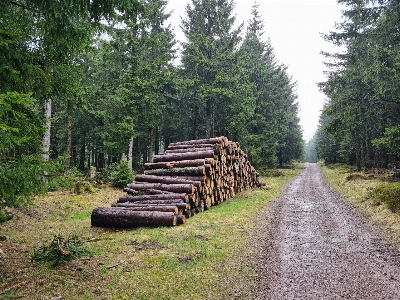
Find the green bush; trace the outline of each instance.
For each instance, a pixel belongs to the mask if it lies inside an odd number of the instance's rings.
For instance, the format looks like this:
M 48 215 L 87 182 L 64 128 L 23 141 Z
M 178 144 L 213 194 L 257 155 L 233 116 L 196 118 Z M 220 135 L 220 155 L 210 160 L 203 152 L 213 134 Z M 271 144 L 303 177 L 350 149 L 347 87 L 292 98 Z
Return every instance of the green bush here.
M 133 180 L 133 176 L 134 176 L 132 169 L 129 168 L 127 160 L 123 159 L 124 160 L 121 160 L 117 167 L 115 171 L 111 173 L 110 181 L 113 186 L 118 187 L 125 187 L 129 182 L 130 184 Z
M 74 168 L 65 171 L 64 168 L 64 164 L 59 171 L 58 169 L 57 172 L 53 172 L 52 176 L 49 177 L 48 186 L 48 190 L 50 191 L 63 190 L 72 190 L 75 186 L 75 182 L 80 179 L 81 179 L 83 175 L 78 169 Z
M 377 186 L 370 191 L 367 197 L 374 200 L 378 203 L 376 204 L 385 203 L 389 209 L 393 212 L 396 212 L 400 211 L 400 184 L 398 183 L 388 183 L 384 184 L 381 184 Z
M 29 203 L 32 196 L 38 194 L 43 193 L 47 191 L 46 181 L 44 177 L 46 167 L 40 155 L 26 155 L 12 161 L 0 163 L 0 207 L 4 206 L 15 207 L 22 207 Z
M 108 166 L 104 168 L 103 168 L 98 172 L 96 172 L 95 179 L 96 181 L 101 182 L 110 182 L 111 180 L 111 174 L 117 170 L 119 165 L 118 163 L 113 163 Z
M 88 252 L 82 245 L 82 243 L 76 235 L 72 235 L 70 238 L 66 239 L 60 235 L 54 237 L 49 246 L 43 246 L 36 250 L 35 248 L 32 258 L 32 261 L 41 262 L 50 262 L 52 266 L 56 266 L 63 262 L 67 262 L 71 261 L 76 258 L 88 254 Z

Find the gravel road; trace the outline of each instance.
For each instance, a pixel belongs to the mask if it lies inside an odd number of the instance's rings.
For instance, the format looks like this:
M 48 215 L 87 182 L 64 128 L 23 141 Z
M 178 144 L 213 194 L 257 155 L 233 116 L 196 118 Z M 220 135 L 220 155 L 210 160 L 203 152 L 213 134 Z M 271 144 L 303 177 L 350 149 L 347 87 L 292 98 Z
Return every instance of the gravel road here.
M 256 293 L 256 299 L 386 299 L 400 299 L 400 256 L 365 219 L 327 184 L 316 164 L 308 164 L 305 168 L 286 189 L 282 195 L 269 207 L 260 221 L 258 249 L 259 255 L 255 262 L 258 269 Z

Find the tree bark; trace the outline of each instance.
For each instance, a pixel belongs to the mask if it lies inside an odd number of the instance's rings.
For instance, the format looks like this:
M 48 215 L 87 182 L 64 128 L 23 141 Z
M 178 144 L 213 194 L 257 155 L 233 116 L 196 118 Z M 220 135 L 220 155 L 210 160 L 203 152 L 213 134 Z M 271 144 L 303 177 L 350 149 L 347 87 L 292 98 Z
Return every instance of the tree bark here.
M 123 209 L 128 209 L 134 211 L 153 211 L 168 212 L 172 212 L 176 214 L 178 214 L 178 210 L 179 210 L 177 206 L 169 206 L 151 205 L 147 205 L 143 204 L 142 206 L 111 206 L 113 207 L 117 207 Z
M 144 165 L 146 170 L 157 169 L 168 168 L 177 167 L 181 167 L 200 166 L 205 164 L 209 164 L 214 165 L 215 161 L 214 162 L 214 158 L 206 158 L 204 159 L 183 160 L 181 161 L 162 162 L 154 163 L 145 163 Z
M 228 139 L 224 137 L 216 137 L 214 138 L 201 139 L 185 141 L 180 142 L 170 143 L 169 147 L 170 146 L 187 145 L 204 144 L 213 144 L 222 143 L 225 145 L 229 144 L 228 143 Z
M 49 161 L 50 157 L 49 154 L 51 142 L 51 125 L 52 105 L 52 99 L 46 99 L 44 103 L 44 107 L 45 127 L 45 132 L 43 136 L 42 141 L 43 152 L 42 156 L 45 161 Z
M 171 154 L 155 155 L 154 158 L 154 162 L 170 162 L 175 161 L 190 160 L 197 159 L 214 158 L 214 152 L 213 150 L 209 150 L 207 151 L 190 152 L 186 153 L 175 153 Z
M 149 204 L 143 203 L 137 202 L 139 203 L 132 203 L 129 202 L 125 203 L 114 203 L 110 206 L 113 207 L 144 207 L 153 206 L 162 207 L 166 206 L 169 207 L 171 206 L 176 207 L 180 210 L 185 210 L 190 208 L 190 205 L 187 203 L 157 203 Z
M 67 103 L 67 136 L 66 161 L 66 165 L 67 169 L 70 169 L 71 164 L 72 146 L 72 105 L 70 100 L 68 100 Z
M 215 145 L 215 143 L 205 143 L 203 144 L 184 144 L 172 145 L 170 144 L 167 148 L 167 150 L 186 149 L 197 148 L 213 148 Z
M 128 162 L 128 166 L 131 170 L 133 166 L 133 145 L 134 139 L 133 134 L 130 139 L 128 151 L 128 156 L 127 158 Z
M 186 223 L 186 219 L 185 215 L 178 215 L 176 216 L 177 218 L 177 224 L 184 224 Z
M 179 200 L 186 202 L 188 201 L 188 197 L 187 194 L 182 193 L 180 194 L 160 194 L 152 195 L 132 196 L 121 196 L 118 201 L 119 203 L 128 202 L 137 202 L 147 200 L 167 200 L 171 199 L 178 200 L 175 202 L 179 202 Z
M 195 188 L 193 184 L 172 184 L 150 183 L 134 183 L 128 184 L 127 187 L 133 190 L 137 190 L 137 191 L 150 189 L 154 189 L 168 191 L 176 193 L 182 193 L 193 194 L 195 190 Z
M 139 174 L 141 175 L 136 175 L 135 180 L 137 182 L 161 183 L 168 184 L 193 184 L 197 187 L 201 184 L 201 180 L 197 181 L 189 180 L 179 177 L 174 177 L 166 176 L 164 177 L 152 175 L 143 175 Z
M 190 176 L 197 175 L 206 175 L 206 170 L 208 170 L 211 168 L 206 168 L 206 166 L 211 166 L 209 165 L 205 165 L 203 166 L 186 167 L 180 168 L 160 169 L 149 170 L 145 170 L 144 173 L 146 175 L 154 175 L 163 176 L 167 175 L 173 176 L 186 175 Z
M 180 153 L 196 152 L 203 151 L 213 150 L 213 152 L 215 147 L 211 144 L 211 147 L 197 148 L 199 147 L 179 149 L 165 150 L 164 152 L 165 154 Z
M 155 146 L 154 147 L 155 141 L 154 130 L 153 128 L 149 130 L 149 138 L 148 155 L 148 160 L 149 162 L 153 161 L 154 156 L 154 152 Z
M 177 223 L 177 219 L 176 215 L 172 212 L 135 211 L 127 209 L 115 208 L 95 208 L 92 213 L 91 218 L 91 225 L 101 227 L 126 228 L 131 228 L 145 226 L 175 226 Z
M 173 192 L 163 191 L 162 190 L 150 189 L 142 191 L 139 191 L 133 190 L 127 187 L 122 190 L 125 192 L 126 192 L 131 195 L 138 196 L 143 195 L 143 191 L 145 195 L 154 195 L 165 194 L 163 195 L 170 194 L 174 194 Z

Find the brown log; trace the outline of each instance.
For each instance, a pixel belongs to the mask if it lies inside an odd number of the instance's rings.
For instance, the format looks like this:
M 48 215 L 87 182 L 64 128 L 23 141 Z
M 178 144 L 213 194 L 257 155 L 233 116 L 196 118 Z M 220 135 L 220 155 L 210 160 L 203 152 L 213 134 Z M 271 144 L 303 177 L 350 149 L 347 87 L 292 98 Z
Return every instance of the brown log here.
M 170 184 L 154 183 L 134 182 L 132 183 L 127 185 L 127 187 L 133 190 L 138 190 L 138 191 L 142 190 L 153 189 L 168 191 L 176 193 L 187 193 L 191 194 L 195 191 L 195 186 L 192 184 Z
M 172 178 L 177 179 L 181 179 L 186 180 L 192 182 L 200 182 L 204 183 L 206 179 L 206 177 L 204 176 L 170 176 L 171 180 Z
M 176 176 L 183 175 L 181 176 L 189 175 L 187 176 L 200 175 L 206 175 L 206 172 L 205 165 L 201 166 L 196 166 L 179 168 L 161 169 L 145 170 L 144 173 L 146 175 L 168 176 Z M 206 165 L 209 166 L 211 165 Z
M 131 228 L 145 226 L 174 226 L 177 224 L 177 220 L 176 215 L 172 212 L 144 211 L 135 211 L 126 209 L 114 208 L 95 208 L 92 213 L 91 218 L 91 225 L 99 227 L 127 228 Z
M 144 200 L 140 202 L 136 202 L 134 203 L 147 204 L 153 204 L 151 205 L 164 204 L 175 205 L 177 203 L 185 203 L 186 205 L 186 202 L 180 200 L 174 199 L 167 199 L 163 200 Z
M 203 159 L 184 160 L 180 161 L 163 162 L 151 163 L 145 163 L 144 165 L 146 170 L 157 169 L 162 169 L 162 168 L 166 169 L 174 167 L 181 167 L 196 166 L 200 166 L 206 164 L 214 165 L 214 158 L 205 158 Z
M 195 152 L 204 151 L 212 150 L 213 152 L 215 149 L 215 147 L 213 146 L 205 148 L 195 148 L 177 149 L 166 150 L 165 149 L 164 154 L 181 153 Z
M 176 216 L 177 220 L 177 224 L 184 224 L 186 223 L 186 219 L 185 215 L 178 215 Z
M 159 207 L 168 206 L 172 206 L 176 207 L 180 210 L 185 210 L 190 208 L 190 204 L 188 203 L 180 203 L 176 202 L 170 203 L 153 203 L 149 204 L 138 202 L 140 203 L 133 203 L 127 202 L 125 203 L 114 203 L 110 206 L 113 207 L 142 207 L 155 206 Z
M 169 154 L 155 155 L 154 158 L 154 163 L 159 162 L 168 162 L 177 161 L 188 160 L 199 159 L 210 158 L 214 158 L 214 151 L 212 150 L 208 150 L 206 151 L 191 152 L 183 153 L 175 153 Z
M 184 177 L 180 177 L 160 176 L 153 175 L 139 174 L 141 175 L 136 175 L 135 180 L 137 182 L 161 183 L 168 184 L 193 184 L 197 187 L 201 184 L 201 180 L 196 181 L 184 179 Z
M 170 143 L 169 146 L 185 145 L 204 144 L 211 144 L 222 143 L 226 144 L 228 143 L 228 139 L 224 137 L 214 137 L 216 138 L 203 139 L 184 141 L 180 142 Z
M 133 206 L 119 207 L 117 208 L 125 209 L 129 209 L 135 211 L 155 211 L 168 212 L 172 212 L 176 214 L 178 214 L 178 210 L 179 210 L 177 206 L 165 206 L 155 205 L 157 206 L 152 205 L 148 205 L 146 206 Z M 115 207 L 117 206 L 113 206 L 111 207 Z
M 182 149 L 199 148 L 211 148 L 215 146 L 215 143 L 207 143 L 203 144 L 190 144 L 186 145 L 182 144 L 180 145 L 172 145 L 170 144 L 167 148 L 167 150 Z
M 188 199 L 188 198 L 187 194 L 183 193 L 178 193 L 174 194 L 161 194 L 151 195 L 131 196 L 121 196 L 118 201 L 119 203 L 130 202 L 135 202 L 147 200 L 165 200 L 170 199 L 181 200 L 187 203 Z
M 134 190 L 127 187 L 126 187 L 122 190 L 125 192 L 129 194 L 129 195 L 138 196 L 145 194 L 146 195 L 153 195 L 162 194 L 166 195 L 170 194 L 174 194 L 174 192 L 164 191 L 154 189 L 142 190 Z

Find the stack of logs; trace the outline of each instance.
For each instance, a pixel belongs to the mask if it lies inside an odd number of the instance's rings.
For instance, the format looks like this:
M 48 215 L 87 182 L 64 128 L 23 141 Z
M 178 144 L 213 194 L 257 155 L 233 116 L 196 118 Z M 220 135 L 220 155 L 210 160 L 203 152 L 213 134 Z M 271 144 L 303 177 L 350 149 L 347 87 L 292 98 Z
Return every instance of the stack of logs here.
M 163 154 L 154 156 L 154 163 L 146 163 L 144 174 L 136 175 L 135 181 L 123 189 L 128 195 L 120 197 L 117 203 L 112 204 L 111 208 L 95 208 L 92 213 L 91 220 L 93 226 L 108 227 L 170 226 L 185 223 L 186 219 L 194 215 L 222 202 L 228 198 L 243 190 L 259 186 L 259 175 L 249 161 L 246 154 L 241 150 L 238 142 L 231 142 L 225 137 L 214 138 L 171 143 Z

